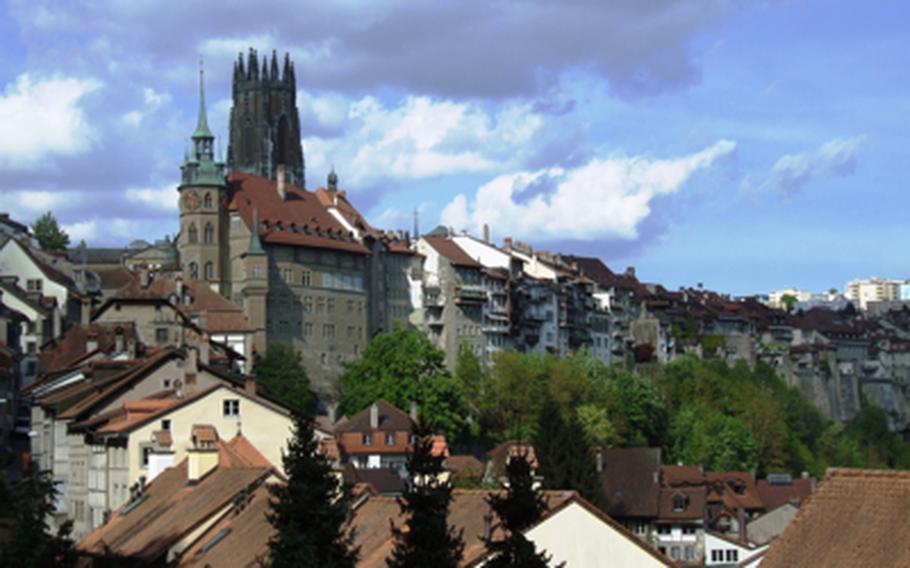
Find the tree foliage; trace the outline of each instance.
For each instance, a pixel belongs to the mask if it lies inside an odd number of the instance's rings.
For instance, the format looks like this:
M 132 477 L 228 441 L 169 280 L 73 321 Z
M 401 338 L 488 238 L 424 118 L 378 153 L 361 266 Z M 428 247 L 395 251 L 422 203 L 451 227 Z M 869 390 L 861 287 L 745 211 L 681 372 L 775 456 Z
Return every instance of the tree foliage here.
M 449 433 L 458 433 L 463 426 L 463 394 L 460 387 L 447 370 L 444 363 L 445 354 L 433 345 L 421 331 L 397 327 L 391 331 L 377 335 L 370 341 L 359 360 L 348 365 L 340 379 L 341 391 L 340 412 L 349 416 L 362 410 L 381 397 L 399 408 L 409 408 L 412 402 L 417 402 L 428 420 Z
M 308 378 L 299 355 L 290 344 L 275 343 L 269 345 L 265 355 L 256 361 L 254 370 L 258 383 L 264 387 L 267 393 L 291 407 L 296 408 L 310 404 L 311 393 Z
M 312 567 L 339 568 L 356 566 L 358 551 L 352 547 L 354 533 L 346 530 L 350 499 L 347 487 L 341 486 L 325 457 L 318 450 L 318 443 L 314 436 L 313 404 L 301 407 L 294 415 L 294 435 L 282 462 L 288 479 L 286 484 L 275 484 L 268 487 L 271 495 L 270 510 L 267 517 L 277 532 L 269 541 L 269 565 L 275 567 Z
M 18 481 L 9 482 L 4 473 L 0 471 L 0 501 L 3 505 L 3 510 L 0 514 L 7 519 L 0 519 L 0 524 L 4 524 L 9 531 L 8 538 L 0 547 L 0 566 L 42 567 L 57 566 L 74 566 L 77 560 L 73 542 L 70 537 L 72 522 L 65 522 L 54 535 L 48 523 L 55 510 L 55 500 L 58 493 L 50 471 L 38 471 L 37 464 L 31 463 Z
M 546 510 L 546 502 L 536 487 L 531 465 L 527 452 L 511 457 L 506 466 L 507 484 L 504 493 L 488 495 L 487 502 L 498 518 L 506 536 L 498 540 L 488 539 L 487 548 L 492 557 L 486 565 L 495 568 L 515 567 L 546 568 L 549 564 L 549 558 L 544 551 L 537 551 L 535 545 L 525 537 L 524 531 L 534 525 Z
M 538 473 L 542 476 L 544 486 L 549 489 L 572 489 L 577 491 L 584 497 L 597 505 L 604 502 L 596 469 L 596 463 L 592 449 L 583 430 L 574 417 L 566 419 L 555 401 L 548 399 L 541 410 L 537 432 L 534 442 L 535 454 L 539 464 Z
M 391 526 L 395 542 L 391 557 L 387 561 L 389 568 L 454 568 L 460 563 L 464 546 L 462 534 L 448 526 L 448 511 L 452 498 L 452 488 L 450 483 L 444 479 L 443 455 L 433 455 L 433 430 L 422 416 L 412 430 L 414 445 L 407 462 L 408 480 L 407 489 L 399 500 L 401 515 L 405 520 L 406 528 Z
M 36 220 L 32 227 L 32 231 L 39 244 L 41 249 L 47 251 L 61 251 L 66 249 L 70 242 L 69 236 L 58 224 L 57 220 L 50 211 L 48 211 Z

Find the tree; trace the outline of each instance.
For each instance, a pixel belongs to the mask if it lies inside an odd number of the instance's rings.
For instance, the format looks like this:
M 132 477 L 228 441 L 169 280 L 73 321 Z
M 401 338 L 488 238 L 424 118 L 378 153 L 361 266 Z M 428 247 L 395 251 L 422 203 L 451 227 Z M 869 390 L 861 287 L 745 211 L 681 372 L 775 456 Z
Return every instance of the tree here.
M 425 334 L 417 330 L 397 327 L 391 331 L 379 334 L 371 340 L 365 349 L 361 359 L 348 365 L 339 380 L 341 387 L 340 413 L 350 416 L 362 410 L 381 398 L 401 408 L 409 408 L 412 402 L 418 403 L 427 419 L 450 434 L 458 433 L 463 425 L 463 395 L 461 389 L 445 367 L 445 355 L 429 341 Z
M 62 525 L 56 535 L 52 534 L 48 522 L 55 510 L 55 500 L 58 494 L 50 471 L 39 471 L 35 463 L 30 463 L 19 481 L 8 483 L 5 477 L 0 471 L 0 503 L 4 504 L 2 514 L 10 520 L 8 539 L 0 548 L 0 565 L 5 566 L 37 567 L 52 566 L 75 566 L 76 558 L 73 542 L 70 537 L 72 524 L 68 522 Z
M 563 490 L 570 489 L 578 491 L 583 497 L 596 504 L 600 504 L 604 502 L 597 473 L 595 460 L 584 431 L 575 418 L 565 419 L 555 401 L 547 400 L 542 408 L 537 429 L 538 434 L 534 441 L 535 454 L 539 464 L 538 472 L 543 478 L 543 483 L 546 488 Z
M 468 343 L 464 342 L 459 345 L 456 361 L 454 379 L 464 394 L 466 409 L 475 420 L 477 419 L 484 401 L 488 379 L 487 374 L 480 359 L 473 351 Z
M 798 298 L 796 296 L 789 294 L 785 294 L 780 297 L 780 302 L 784 307 L 787 312 L 792 312 L 796 303 L 798 302 Z
M 493 568 L 517 567 L 546 568 L 549 564 L 549 557 L 542 551 L 538 553 L 534 544 L 525 537 L 524 531 L 538 521 L 547 508 L 545 501 L 536 487 L 527 453 L 522 453 L 511 458 L 506 465 L 507 485 L 505 494 L 492 494 L 488 496 L 487 502 L 500 520 L 500 524 L 506 532 L 505 538 L 495 541 L 488 539 L 487 547 L 493 558 L 485 565 Z
M 298 354 L 291 345 L 278 343 L 269 345 L 265 355 L 256 361 L 254 370 L 258 383 L 262 385 L 268 394 L 283 402 L 292 408 L 297 408 L 310 402 L 311 393 L 307 376 Z
M 412 428 L 413 447 L 407 463 L 408 479 L 407 489 L 398 501 L 402 517 L 406 519 L 406 528 L 396 527 L 393 522 L 391 528 L 395 542 L 391 557 L 387 561 L 389 568 L 453 568 L 459 565 L 464 547 L 461 531 L 457 532 L 448 525 L 448 511 L 452 498 L 452 488 L 450 482 L 444 480 L 443 455 L 433 455 L 433 430 L 423 416 Z
M 330 465 L 320 452 L 314 434 L 314 405 L 312 403 L 299 407 L 294 414 L 294 436 L 283 459 L 283 465 L 288 479 L 286 484 L 274 484 L 269 487 L 271 498 L 268 519 L 277 532 L 269 541 L 270 565 L 274 567 L 314 567 L 338 568 L 355 566 L 359 552 L 352 547 L 354 533 L 346 530 L 350 498 L 347 487 L 341 486 Z
M 48 211 L 36 220 L 32 227 L 33 233 L 38 242 L 41 249 L 47 251 L 56 251 L 65 250 L 70 243 L 69 236 L 60 228 L 56 219 L 50 211 Z

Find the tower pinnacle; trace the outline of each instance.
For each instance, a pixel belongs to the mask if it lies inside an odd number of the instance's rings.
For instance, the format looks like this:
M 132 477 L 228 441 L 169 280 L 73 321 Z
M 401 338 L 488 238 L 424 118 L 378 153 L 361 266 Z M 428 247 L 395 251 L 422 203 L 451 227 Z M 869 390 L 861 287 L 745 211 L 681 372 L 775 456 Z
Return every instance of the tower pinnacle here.
M 199 105 L 196 130 L 193 135 L 193 139 L 202 138 L 214 138 L 207 123 L 207 115 L 205 101 L 203 60 L 200 58 L 199 79 Z

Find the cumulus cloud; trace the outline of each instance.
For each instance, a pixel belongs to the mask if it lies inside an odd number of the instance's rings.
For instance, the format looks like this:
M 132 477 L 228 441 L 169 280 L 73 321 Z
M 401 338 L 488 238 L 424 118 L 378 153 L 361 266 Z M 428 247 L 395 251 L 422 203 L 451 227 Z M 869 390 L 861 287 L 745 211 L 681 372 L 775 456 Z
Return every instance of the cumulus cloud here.
M 316 114 L 325 113 L 325 123 L 333 123 L 344 132 L 344 136 L 335 138 L 307 138 L 304 142 L 310 172 L 327 172 L 333 163 L 337 165 L 344 185 L 354 187 L 372 184 L 383 179 L 416 180 L 448 175 L 491 171 L 504 165 L 519 163 L 533 148 L 533 142 L 545 122 L 545 116 L 532 112 L 530 103 L 509 103 L 492 112 L 475 103 L 435 99 L 423 96 L 408 96 L 396 106 L 384 104 L 375 97 L 370 96 L 348 103 L 346 113 L 342 120 L 338 99 L 323 105 L 315 97 L 308 106 Z
M 443 210 L 440 221 L 444 225 L 480 231 L 483 224 L 490 224 L 500 231 L 520 237 L 532 235 L 541 240 L 610 238 L 631 240 L 637 238 L 639 225 L 650 215 L 652 201 L 659 196 L 675 193 L 698 171 L 735 152 L 736 143 L 722 139 L 711 146 L 693 154 L 677 158 L 660 159 L 638 156 L 617 156 L 594 159 L 575 169 L 552 168 L 533 172 L 521 172 L 497 177 L 479 188 L 472 200 L 463 194 L 455 197 Z
M 178 212 L 179 195 L 176 189 L 176 184 L 169 184 L 158 188 L 135 188 L 127 189 L 125 194 L 128 201 L 140 207 L 148 207 L 163 211 L 174 212 Z
M 80 105 L 81 99 L 101 86 L 98 81 L 55 76 L 48 78 L 35 78 L 24 72 L 12 83 L 7 85 L 0 99 L 0 164 L 16 169 L 34 166 L 50 154 L 76 154 L 88 149 L 96 135 L 88 122 Z
M 772 168 L 771 173 L 764 185 L 787 195 L 794 195 L 815 179 L 825 176 L 844 177 L 852 175 L 855 171 L 857 163 L 857 154 L 860 147 L 865 140 L 865 135 L 849 138 L 838 138 L 830 140 L 811 152 L 785 155 L 778 159 Z

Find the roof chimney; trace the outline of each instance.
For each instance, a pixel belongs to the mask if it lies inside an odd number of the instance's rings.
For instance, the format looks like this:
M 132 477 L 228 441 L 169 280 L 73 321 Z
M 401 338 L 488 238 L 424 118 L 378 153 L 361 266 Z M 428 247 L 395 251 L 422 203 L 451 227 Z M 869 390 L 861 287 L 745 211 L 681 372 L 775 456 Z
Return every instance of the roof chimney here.
M 92 303 L 90 298 L 86 297 L 82 299 L 80 317 L 80 322 L 82 325 L 86 325 L 90 324 L 91 316 L 91 311 Z M 2 300 L 2 291 L 0 291 L 0 300 Z
M 177 299 L 177 304 L 182 303 L 182 300 L 184 292 L 184 285 L 183 281 L 182 276 L 178 274 L 175 279 L 175 292 Z
M 485 223 L 483 226 L 483 239 L 484 243 L 489 244 L 490 242 L 490 232 L 489 225 Z
M 187 395 L 191 395 L 195 392 L 196 384 L 196 378 L 198 371 L 198 362 L 196 349 L 190 347 L 187 351 L 187 355 L 185 363 L 185 379 L 184 381 Z
M 512 238 L 510 237 L 506 237 L 502 240 L 504 241 L 504 247 L 508 249 L 511 249 L 512 245 Z
M 247 395 L 252 396 L 256 396 L 257 392 L 257 382 L 256 378 L 254 374 L 250 373 L 251 374 L 246 375 L 244 382 L 244 390 Z
M 218 434 L 214 427 L 194 425 L 192 431 L 192 447 L 187 450 L 187 459 L 188 463 L 187 474 L 187 481 L 192 484 L 197 482 L 218 465 L 219 455 L 217 444 L 218 440 Z
M 418 420 L 418 406 L 416 401 L 411 401 L 409 414 L 412 421 L 416 423 Z
M 379 410 L 378 403 L 374 402 L 370 408 L 370 428 L 374 430 L 378 429 L 379 425 Z
M 115 331 L 115 352 L 119 354 L 124 352 L 124 334 L 123 329 L 118 327 Z
M 636 276 L 636 272 L 635 267 L 631 266 L 628 266 L 625 272 L 625 276 L 633 278 L 637 277 Z
M 285 164 L 278 164 L 276 170 L 277 191 L 281 201 L 285 201 L 286 197 L 286 179 Z
M 149 284 L 149 275 L 148 270 L 143 268 L 144 269 L 140 269 L 139 275 L 140 283 L 140 288 L 144 289 L 148 288 Z

